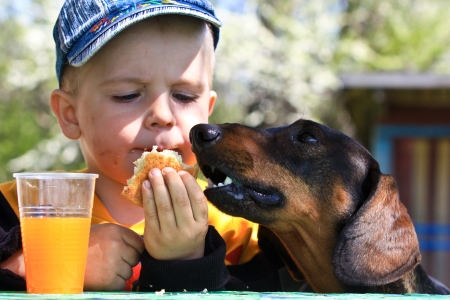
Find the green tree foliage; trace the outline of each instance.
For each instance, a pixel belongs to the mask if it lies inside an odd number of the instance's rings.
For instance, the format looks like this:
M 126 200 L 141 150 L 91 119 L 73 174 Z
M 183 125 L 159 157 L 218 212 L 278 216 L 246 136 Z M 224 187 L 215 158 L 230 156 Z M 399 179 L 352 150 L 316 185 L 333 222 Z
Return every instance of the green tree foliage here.
M 217 11 L 224 23 L 217 55 L 215 86 L 221 101 L 230 105 L 236 113 L 223 115 L 222 111 L 217 111 L 213 118 L 221 114 L 224 118 L 246 123 L 248 125 L 265 127 L 287 124 L 301 117 L 318 118 L 319 113 L 330 98 L 330 91 L 337 87 L 338 82 L 330 63 L 333 53 L 334 41 L 338 15 L 329 4 L 319 1 L 261 1 L 249 2 L 247 10 L 243 12 Z
M 1 10 L 0 17 L 0 141 L 0 182 L 12 179 L 12 172 L 27 170 L 39 170 L 53 168 L 61 169 L 66 167 L 64 162 L 70 162 L 77 166 L 82 166 L 81 156 L 66 149 L 73 149 L 73 142 L 67 140 L 58 135 L 59 129 L 49 107 L 49 95 L 51 90 L 57 86 L 54 74 L 54 48 L 52 40 L 52 23 L 62 2 L 46 0 L 23 1 L 1 0 L 0 5 Z
M 449 51 L 450 28 L 447 24 L 448 1 L 444 0 L 347 0 L 297 1 L 255 0 L 247 2 L 249 9 L 238 12 L 218 11 L 224 22 L 222 40 L 217 53 L 216 87 L 223 102 L 233 104 L 233 112 L 227 114 L 218 120 L 233 118 L 248 125 L 263 127 L 286 124 L 299 117 L 312 118 L 342 130 L 351 136 L 355 134 L 354 124 L 344 106 L 337 100 L 340 86 L 339 75 L 343 73 L 372 72 L 425 72 L 446 73 L 450 70 Z M 218 111 L 215 117 L 222 112 Z
M 340 18 L 338 41 L 333 60 L 338 74 L 382 72 L 409 73 L 449 73 L 450 67 L 450 43 L 450 28 L 447 24 L 448 12 L 448 1 L 440 0 L 421 1 L 417 0 L 402 0 L 398 1 L 382 0 L 377 1 L 369 0 L 349 0 Z M 334 104 L 336 111 L 343 111 L 351 116 L 349 119 L 356 129 L 352 135 L 370 149 L 372 140 L 372 128 L 377 122 L 384 109 L 381 93 L 372 94 L 363 89 L 352 91 L 352 99 L 360 99 L 353 102 L 347 111 L 339 105 L 346 105 L 347 100 L 336 93 Z M 328 114 L 325 121 L 336 126 L 334 114 Z
M 349 72 L 385 71 L 434 72 L 449 72 L 449 66 L 443 64 L 445 59 L 449 52 L 450 28 L 447 23 L 448 17 L 448 1 L 442 0 L 403 0 L 399 1 L 381 0 L 377 1 L 369 0 L 349 0 L 347 7 L 342 15 L 340 25 L 340 36 L 338 46 L 335 52 L 335 63 L 339 65 L 339 70 Z

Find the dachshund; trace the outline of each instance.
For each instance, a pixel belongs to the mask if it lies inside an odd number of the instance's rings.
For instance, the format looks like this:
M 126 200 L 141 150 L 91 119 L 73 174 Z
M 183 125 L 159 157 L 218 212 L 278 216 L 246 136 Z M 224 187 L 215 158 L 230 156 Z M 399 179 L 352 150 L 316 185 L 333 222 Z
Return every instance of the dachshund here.
M 191 129 L 190 136 L 193 151 L 197 158 L 199 168 L 208 180 L 209 185 L 204 192 L 208 200 L 220 210 L 227 214 L 244 218 L 269 228 L 281 243 L 289 256 L 287 268 L 295 278 L 301 273 L 315 293 L 394 293 L 450 294 L 450 290 L 437 280 L 428 276 L 420 264 L 421 258 L 417 236 L 412 222 L 405 207 L 400 201 L 394 177 L 381 173 L 377 162 L 365 148 L 353 139 L 338 131 L 313 121 L 301 119 L 288 126 L 264 129 L 258 129 L 236 124 L 198 124 Z

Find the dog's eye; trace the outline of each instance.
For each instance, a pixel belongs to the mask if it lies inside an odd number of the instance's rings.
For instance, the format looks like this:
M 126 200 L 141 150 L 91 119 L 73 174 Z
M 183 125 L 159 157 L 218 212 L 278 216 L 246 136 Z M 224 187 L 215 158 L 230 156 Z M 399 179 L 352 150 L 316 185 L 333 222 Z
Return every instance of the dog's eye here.
M 298 137 L 298 141 L 302 143 L 316 143 L 319 141 L 310 133 L 305 132 L 305 133 L 300 134 Z

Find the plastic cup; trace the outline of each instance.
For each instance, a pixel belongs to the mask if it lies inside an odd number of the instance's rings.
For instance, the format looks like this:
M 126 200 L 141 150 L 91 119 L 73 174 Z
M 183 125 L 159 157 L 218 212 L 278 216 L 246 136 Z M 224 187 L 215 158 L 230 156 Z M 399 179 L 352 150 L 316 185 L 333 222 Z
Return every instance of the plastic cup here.
M 47 173 L 16 173 L 12 175 L 16 178 L 17 186 L 22 238 L 26 275 L 27 292 L 35 294 L 78 294 L 83 292 L 83 288 L 93 202 L 96 174 L 76 173 L 49 172 Z

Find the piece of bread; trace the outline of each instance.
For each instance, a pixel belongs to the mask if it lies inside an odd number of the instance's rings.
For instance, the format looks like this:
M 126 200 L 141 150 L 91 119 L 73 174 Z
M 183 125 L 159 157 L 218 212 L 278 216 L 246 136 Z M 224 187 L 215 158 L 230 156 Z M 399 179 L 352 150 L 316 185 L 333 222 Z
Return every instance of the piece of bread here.
M 177 171 L 184 170 L 188 172 L 196 178 L 198 174 L 198 168 L 186 165 L 182 161 L 182 157 L 176 151 L 170 150 L 164 150 L 161 152 L 157 152 L 157 146 L 153 146 L 152 151 L 144 151 L 141 157 L 135 161 L 134 174 L 131 178 L 127 180 L 127 186 L 125 186 L 121 194 L 123 196 L 133 203 L 142 207 L 142 185 L 144 181 L 148 179 L 148 174 L 151 169 L 156 168 L 162 169 L 165 167 L 171 167 Z

